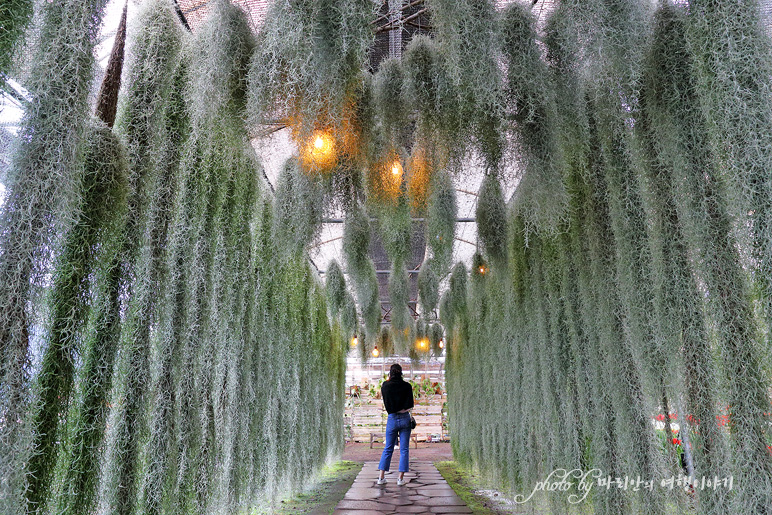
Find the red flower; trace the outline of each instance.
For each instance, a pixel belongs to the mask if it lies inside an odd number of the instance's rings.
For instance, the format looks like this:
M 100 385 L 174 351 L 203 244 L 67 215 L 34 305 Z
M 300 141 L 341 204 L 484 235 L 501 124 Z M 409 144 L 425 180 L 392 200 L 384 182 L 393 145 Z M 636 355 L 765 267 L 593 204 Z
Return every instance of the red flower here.
M 665 419 L 665 418 L 664 414 L 659 414 L 656 416 L 656 420 L 660 421 L 664 421 Z
M 673 438 L 672 440 L 672 444 L 675 445 L 679 445 L 681 444 L 681 440 L 676 438 Z

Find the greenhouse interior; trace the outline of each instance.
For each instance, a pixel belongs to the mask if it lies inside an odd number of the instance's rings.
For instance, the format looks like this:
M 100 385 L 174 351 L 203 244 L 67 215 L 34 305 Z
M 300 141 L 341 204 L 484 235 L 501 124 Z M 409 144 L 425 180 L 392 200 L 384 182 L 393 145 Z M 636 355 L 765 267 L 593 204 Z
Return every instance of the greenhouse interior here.
M 772 0 L 4 0 L 0 1 L 0 511 L 1 515 L 320 514 L 438 513 L 772 515 Z

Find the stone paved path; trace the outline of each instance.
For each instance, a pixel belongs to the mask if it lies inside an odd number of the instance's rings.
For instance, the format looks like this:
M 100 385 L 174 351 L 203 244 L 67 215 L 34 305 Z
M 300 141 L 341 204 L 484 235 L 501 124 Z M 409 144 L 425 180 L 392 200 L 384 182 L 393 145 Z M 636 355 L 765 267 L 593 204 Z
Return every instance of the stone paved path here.
M 400 487 L 396 485 L 398 473 L 395 469 L 386 474 L 387 485 L 377 485 L 376 481 L 378 477 L 377 462 L 366 462 L 342 501 L 337 505 L 334 515 L 370 515 L 393 514 L 471 514 L 472 512 L 454 492 L 431 462 L 410 462 L 411 471 L 405 474 L 406 485 Z

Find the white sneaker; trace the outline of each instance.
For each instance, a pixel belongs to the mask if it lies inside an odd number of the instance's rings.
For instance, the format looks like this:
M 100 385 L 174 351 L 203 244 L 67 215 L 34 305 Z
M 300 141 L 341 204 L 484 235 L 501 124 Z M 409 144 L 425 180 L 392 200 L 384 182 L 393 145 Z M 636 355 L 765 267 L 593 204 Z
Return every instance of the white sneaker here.
M 402 486 L 406 484 L 408 482 L 402 479 L 398 479 L 396 484 L 398 485 L 396 486 Z
M 383 485 L 387 483 L 386 479 L 384 477 L 383 479 L 379 478 L 376 482 L 377 485 Z

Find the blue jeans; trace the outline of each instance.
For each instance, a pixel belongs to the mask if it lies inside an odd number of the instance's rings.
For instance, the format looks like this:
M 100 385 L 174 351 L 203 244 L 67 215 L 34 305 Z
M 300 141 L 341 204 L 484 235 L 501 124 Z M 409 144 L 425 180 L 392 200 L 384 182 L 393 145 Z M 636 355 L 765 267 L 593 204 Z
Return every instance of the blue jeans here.
M 379 465 L 377 470 L 389 471 L 392 456 L 398 435 L 399 435 L 400 458 L 399 463 L 399 472 L 407 472 L 409 469 L 409 439 L 411 431 L 410 424 L 410 412 L 403 413 L 394 413 L 388 415 L 385 433 L 385 445 Z

